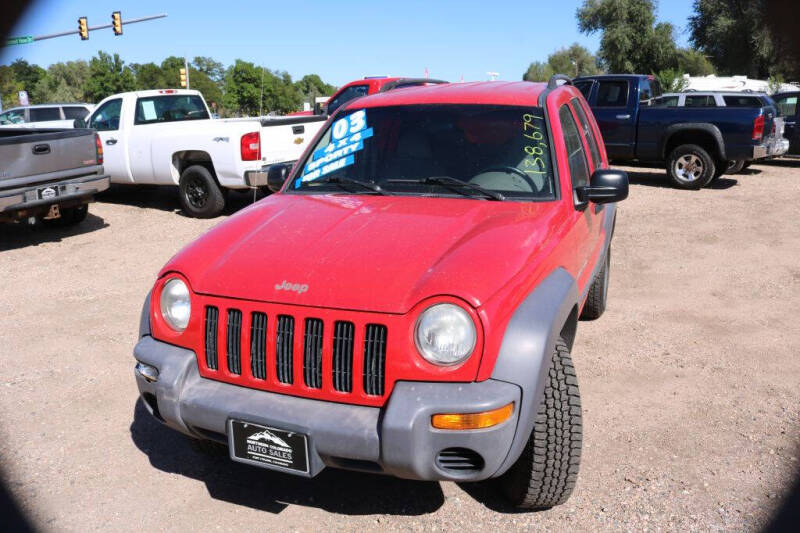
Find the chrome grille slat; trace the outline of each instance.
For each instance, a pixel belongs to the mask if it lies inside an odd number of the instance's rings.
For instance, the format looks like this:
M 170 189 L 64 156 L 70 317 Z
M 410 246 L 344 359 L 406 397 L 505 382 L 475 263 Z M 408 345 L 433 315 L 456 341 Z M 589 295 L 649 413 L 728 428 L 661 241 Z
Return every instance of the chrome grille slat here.
M 211 306 L 206 306 L 205 329 L 205 344 L 206 366 L 212 370 L 217 370 L 218 366 L 217 344 L 218 330 L 218 308 Z
M 368 324 L 366 328 L 364 347 L 364 390 L 366 394 L 373 395 L 383 395 L 385 384 L 384 374 L 385 370 L 385 362 L 387 329 L 385 326 L 377 324 Z
M 354 335 L 355 328 L 353 322 L 336 321 L 334 329 L 333 356 L 333 383 L 335 390 L 342 392 L 352 392 L 352 374 Z
M 293 384 L 293 365 L 294 321 L 294 317 L 286 315 L 279 315 L 276 330 L 276 367 L 278 379 L 281 383 L 289 384 Z
M 242 311 L 235 309 L 229 309 L 227 319 L 226 349 L 228 369 L 232 374 L 241 375 L 241 340 L 242 318 Z
M 323 331 L 323 321 L 315 318 L 308 318 L 305 320 L 304 349 L 303 366 L 305 383 L 308 387 L 317 388 L 322 388 L 322 353 Z
M 266 344 L 267 322 L 267 315 L 259 312 L 253 312 L 251 316 L 251 373 L 254 378 L 261 379 L 266 379 Z

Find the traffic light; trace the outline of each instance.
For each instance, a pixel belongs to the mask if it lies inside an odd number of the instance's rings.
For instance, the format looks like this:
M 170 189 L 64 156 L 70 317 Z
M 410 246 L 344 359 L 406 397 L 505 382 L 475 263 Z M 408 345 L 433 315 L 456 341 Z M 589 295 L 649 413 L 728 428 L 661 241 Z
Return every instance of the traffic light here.
M 80 17 L 78 20 L 78 24 L 79 34 L 82 40 L 89 40 L 89 31 L 87 23 L 87 17 Z
M 112 13 L 112 25 L 114 33 L 117 36 L 123 34 L 122 26 L 121 13 L 120 11 L 116 11 Z
M 186 70 L 185 68 L 180 68 L 180 84 L 182 88 L 186 88 L 187 85 Z

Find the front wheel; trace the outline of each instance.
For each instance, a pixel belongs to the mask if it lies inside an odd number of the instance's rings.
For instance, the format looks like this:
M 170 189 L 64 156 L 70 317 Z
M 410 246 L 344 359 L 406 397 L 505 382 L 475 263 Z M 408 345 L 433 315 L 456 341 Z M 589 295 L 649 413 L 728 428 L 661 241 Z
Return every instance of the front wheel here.
M 733 161 L 729 161 L 726 169 L 724 174 L 736 174 L 740 172 L 744 169 L 746 161 L 742 160 L 735 160 Z
M 609 281 L 610 261 L 610 247 L 603 259 L 603 264 L 589 289 L 585 304 L 580 316 L 581 320 L 593 320 L 599 318 L 603 313 L 606 307 L 607 301 L 607 294 Z
M 687 144 L 676 147 L 669 155 L 667 161 L 667 172 L 670 179 L 676 187 L 684 189 L 697 190 L 709 184 L 717 171 L 715 161 L 704 148 L 693 144 Z
M 197 218 L 212 218 L 220 215 L 225 206 L 225 198 L 222 191 L 209 170 L 201 165 L 194 165 L 186 168 L 181 175 L 179 183 L 180 201 L 182 208 L 187 215 Z
M 542 402 L 539 407 L 533 430 L 521 455 L 508 471 L 499 478 L 500 485 L 510 502 L 520 509 L 538 509 L 547 508 L 564 503 L 572 493 L 578 476 L 582 438 L 582 416 L 579 389 L 569 350 L 563 338 L 558 338 L 555 346 Z

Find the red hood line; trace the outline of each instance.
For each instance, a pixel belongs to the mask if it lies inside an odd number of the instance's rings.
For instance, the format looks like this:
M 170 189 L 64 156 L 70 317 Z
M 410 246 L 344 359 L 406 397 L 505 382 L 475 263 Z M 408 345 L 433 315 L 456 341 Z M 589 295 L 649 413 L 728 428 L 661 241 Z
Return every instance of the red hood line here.
M 251 300 L 308 306 L 403 314 L 424 298 L 439 295 L 458 296 L 477 308 L 519 272 L 544 243 L 556 219 L 557 203 L 504 202 L 416 197 L 276 194 L 233 216 L 178 253 L 161 272 L 181 271 L 197 293 Z

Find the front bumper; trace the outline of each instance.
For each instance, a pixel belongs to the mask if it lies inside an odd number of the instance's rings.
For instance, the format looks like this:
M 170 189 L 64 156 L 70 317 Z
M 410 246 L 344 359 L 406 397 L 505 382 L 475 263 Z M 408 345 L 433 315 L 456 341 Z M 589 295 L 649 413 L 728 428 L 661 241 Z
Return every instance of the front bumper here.
M 308 436 L 310 476 L 314 476 L 327 466 L 357 470 L 382 472 L 409 479 L 471 481 L 496 477 L 515 440 L 528 437 L 517 434 L 520 387 L 509 383 L 492 379 L 479 383 L 397 382 L 387 403 L 381 408 L 321 401 L 244 388 L 203 378 L 199 375 L 194 352 L 143 336 L 135 347 L 134 354 L 137 361 L 158 368 L 158 378 L 154 381 L 135 371 L 137 384 L 145 407 L 161 422 L 192 437 L 227 442 L 228 420 L 232 418 L 303 433 Z M 434 429 L 430 423 L 432 414 L 456 412 L 480 412 L 499 408 L 511 402 L 516 406 L 512 417 L 498 425 L 481 430 L 455 431 Z M 451 469 L 437 460 L 441 451 L 453 448 L 467 449 L 481 458 L 474 468 Z
M 40 183 L 34 186 L 29 186 L 0 192 L 0 213 L 6 214 L 12 212 L 31 209 L 56 204 L 73 204 L 78 203 L 82 200 L 87 200 L 95 194 L 103 191 L 109 188 L 110 180 L 108 175 L 93 175 L 77 178 L 73 178 L 59 181 Z M 48 188 L 56 190 L 58 195 L 47 198 L 38 198 L 38 190 Z

